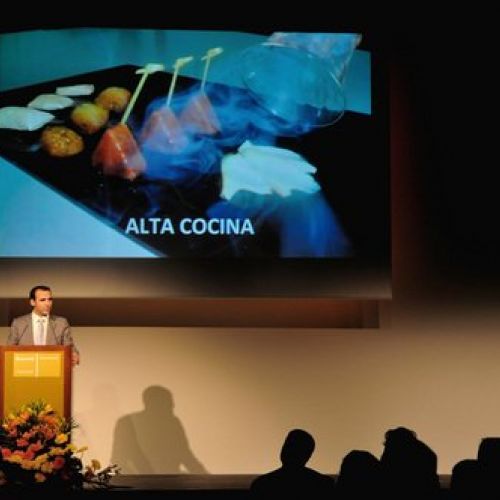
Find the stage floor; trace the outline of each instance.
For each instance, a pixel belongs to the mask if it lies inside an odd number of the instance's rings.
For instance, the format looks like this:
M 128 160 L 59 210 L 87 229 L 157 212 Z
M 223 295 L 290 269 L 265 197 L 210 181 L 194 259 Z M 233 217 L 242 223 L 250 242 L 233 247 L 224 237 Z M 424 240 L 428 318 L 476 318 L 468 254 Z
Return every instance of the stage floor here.
M 176 474 L 174 475 L 118 475 L 113 478 L 111 483 L 114 487 L 122 489 L 148 491 L 184 491 L 188 490 L 209 491 L 222 491 L 226 490 L 237 491 L 247 491 L 252 481 L 258 475 L 212 474 Z
M 219 490 L 246 491 L 257 474 L 178 474 L 174 475 L 117 475 L 112 480 L 112 485 L 119 488 L 127 489 L 154 490 L 158 491 L 173 490 L 203 490 L 208 491 Z M 449 488 L 450 479 L 450 475 L 440 475 L 440 482 L 443 489 Z M 336 479 L 338 475 L 331 475 Z
M 112 480 L 110 489 L 101 489 L 87 490 L 64 495 L 66 499 L 77 500 L 109 499 L 124 500 L 162 499 L 174 500 L 178 499 L 229 500 L 249 500 L 249 487 L 256 474 L 179 474 L 175 475 L 116 475 Z M 4 491 L 0 487 L 0 500 L 33 500 L 33 492 L 19 492 L 15 493 Z M 441 489 L 439 500 L 448 500 L 450 494 L 449 485 L 450 475 L 440 475 Z

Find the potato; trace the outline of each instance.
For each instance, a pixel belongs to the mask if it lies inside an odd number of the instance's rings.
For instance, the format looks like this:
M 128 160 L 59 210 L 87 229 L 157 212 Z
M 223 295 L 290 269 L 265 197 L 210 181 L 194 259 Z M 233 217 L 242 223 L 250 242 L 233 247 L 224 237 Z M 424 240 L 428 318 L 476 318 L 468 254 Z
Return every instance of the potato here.
M 82 137 L 72 130 L 64 126 L 49 126 L 42 133 L 41 140 L 42 148 L 50 155 L 56 157 L 66 157 L 75 155 L 81 152 L 84 147 L 84 143 Z
M 71 114 L 71 119 L 85 134 L 93 134 L 102 128 L 107 122 L 109 118 L 109 111 L 93 103 L 83 103 L 75 108 Z
M 118 87 L 108 87 L 99 94 L 95 100 L 96 104 L 108 110 L 118 112 L 123 112 L 125 109 L 130 99 L 131 95 L 130 91 L 124 88 Z

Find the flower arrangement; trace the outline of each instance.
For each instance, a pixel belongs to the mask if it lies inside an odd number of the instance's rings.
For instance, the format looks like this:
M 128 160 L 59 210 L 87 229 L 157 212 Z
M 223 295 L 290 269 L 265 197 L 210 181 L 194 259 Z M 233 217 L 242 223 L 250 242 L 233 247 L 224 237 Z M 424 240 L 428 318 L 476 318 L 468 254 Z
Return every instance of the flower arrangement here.
M 5 417 L 0 428 L 0 486 L 20 486 L 65 488 L 71 490 L 82 489 L 85 484 L 95 487 L 107 487 L 113 475 L 120 472 L 115 464 L 102 470 L 99 461 L 93 460 L 84 468 L 82 460 L 86 447 L 78 448 L 70 442 L 71 432 L 78 425 L 72 420 L 67 420 L 57 414 L 49 404 L 42 400 L 37 400 L 23 406 L 18 410 Z

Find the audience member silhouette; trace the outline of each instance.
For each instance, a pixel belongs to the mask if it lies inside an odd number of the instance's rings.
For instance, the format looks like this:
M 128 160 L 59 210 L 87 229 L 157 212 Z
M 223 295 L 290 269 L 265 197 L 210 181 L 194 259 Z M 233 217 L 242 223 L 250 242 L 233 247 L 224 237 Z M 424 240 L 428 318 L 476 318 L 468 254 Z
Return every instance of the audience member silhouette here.
M 366 500 L 380 498 L 382 492 L 381 487 L 381 465 L 379 459 L 369 452 L 362 450 L 352 450 L 343 458 L 337 480 L 337 493 L 336 497 L 340 500 L 354 500 L 361 499 Z
M 479 498 L 480 494 L 481 481 L 479 472 L 479 464 L 477 460 L 473 459 L 465 459 L 456 463 L 453 468 L 452 471 L 450 486 L 450 491 L 451 499 L 456 500 L 476 500 Z
M 335 482 L 333 478 L 307 467 L 306 464 L 312 455 L 315 447 L 315 441 L 311 434 L 301 429 L 294 429 L 288 433 L 282 447 L 280 456 L 282 467 L 260 476 L 253 481 L 250 488 L 250 495 L 252 499 L 264 500 L 289 499 L 320 500 L 325 499 L 332 500 L 335 494 Z
M 500 437 L 484 437 L 478 447 L 477 462 L 478 460 L 481 488 L 482 498 L 493 499 L 499 500 L 500 496 Z
M 437 456 L 431 448 L 418 439 L 415 432 L 404 427 L 387 430 L 385 437 L 384 449 L 381 459 L 381 464 L 385 491 L 387 498 L 430 500 L 438 496 L 440 488 L 437 472 Z

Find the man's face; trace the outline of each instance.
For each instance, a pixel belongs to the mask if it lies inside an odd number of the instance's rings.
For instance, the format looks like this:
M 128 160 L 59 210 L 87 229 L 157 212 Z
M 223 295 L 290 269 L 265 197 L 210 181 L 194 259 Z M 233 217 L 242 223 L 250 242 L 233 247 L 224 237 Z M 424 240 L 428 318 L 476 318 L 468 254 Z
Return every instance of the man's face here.
M 53 301 L 51 291 L 40 290 L 38 289 L 35 293 L 35 300 L 31 299 L 30 303 L 32 306 L 35 313 L 41 316 L 47 316 L 50 314 L 52 307 L 52 303 Z

